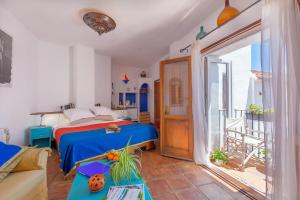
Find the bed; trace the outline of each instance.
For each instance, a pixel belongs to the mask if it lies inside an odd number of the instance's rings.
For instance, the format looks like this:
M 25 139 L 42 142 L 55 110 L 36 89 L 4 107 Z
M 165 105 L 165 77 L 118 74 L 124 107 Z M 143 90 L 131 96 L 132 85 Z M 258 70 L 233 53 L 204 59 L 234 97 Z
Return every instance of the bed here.
M 78 166 L 80 162 L 103 158 L 107 152 L 113 149 L 117 150 L 124 148 L 129 140 L 131 140 L 130 145 L 138 147 L 144 147 L 148 150 L 154 147 L 154 142 L 157 138 L 157 133 L 155 128 L 151 125 L 142 124 L 124 120 L 120 120 L 110 121 L 111 122 L 94 120 L 93 122 L 85 123 L 73 126 L 67 126 L 59 127 L 54 130 L 54 137 L 57 143 L 61 162 L 60 167 L 66 177 L 74 174 L 74 169 Z M 121 129 L 120 133 L 106 134 L 105 128 L 111 124 L 117 124 Z

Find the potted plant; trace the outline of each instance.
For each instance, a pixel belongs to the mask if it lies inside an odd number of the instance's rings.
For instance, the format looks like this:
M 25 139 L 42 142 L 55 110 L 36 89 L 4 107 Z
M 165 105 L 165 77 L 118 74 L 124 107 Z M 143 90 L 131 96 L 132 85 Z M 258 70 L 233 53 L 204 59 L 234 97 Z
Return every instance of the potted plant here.
M 263 109 L 263 107 L 256 104 L 250 104 L 248 107 L 248 112 L 246 114 L 247 119 L 262 121 L 269 121 L 271 120 L 271 116 L 273 112 L 273 109 Z
M 221 149 L 216 149 L 212 151 L 210 155 L 210 159 L 214 160 L 217 165 L 220 166 L 221 166 L 228 161 L 228 157 L 226 153 Z
M 258 151 L 258 155 L 263 159 L 259 159 L 256 165 L 256 169 L 262 173 L 265 173 L 266 169 L 265 165 L 270 165 L 272 161 L 272 157 L 271 150 L 267 149 L 262 149 Z
M 248 119 L 259 120 L 263 120 L 263 114 L 264 112 L 262 107 L 256 104 L 250 104 L 248 107 L 248 113 L 246 113 L 246 115 Z
M 130 183 L 131 179 L 132 175 L 133 175 L 138 178 L 142 178 L 142 176 L 138 166 L 141 167 L 141 163 L 140 158 L 138 155 L 130 154 L 128 150 L 132 147 L 129 147 L 130 141 L 131 140 L 129 140 L 125 148 L 119 152 L 118 156 L 118 160 L 115 161 L 111 166 L 111 175 L 113 180 L 116 185 L 121 181 L 125 179 L 127 179 Z

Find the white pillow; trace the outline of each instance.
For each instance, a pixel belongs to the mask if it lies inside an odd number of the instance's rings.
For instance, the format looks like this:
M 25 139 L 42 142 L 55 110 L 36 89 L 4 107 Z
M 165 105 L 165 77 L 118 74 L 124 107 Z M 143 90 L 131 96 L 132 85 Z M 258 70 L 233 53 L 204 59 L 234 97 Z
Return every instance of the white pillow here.
M 54 128 L 61 126 L 64 126 L 69 125 L 70 121 L 64 114 L 47 114 L 42 117 L 42 125 L 49 126 L 53 127 Z
M 64 110 L 64 112 L 65 116 L 72 122 L 78 120 L 88 118 L 92 118 L 96 116 L 93 114 L 92 113 L 89 109 L 85 109 L 75 108 L 76 109 L 72 109 Z
M 101 115 L 113 115 L 113 113 L 111 109 L 107 107 L 103 106 L 99 106 L 101 107 L 95 107 L 94 106 L 93 111 L 96 116 Z

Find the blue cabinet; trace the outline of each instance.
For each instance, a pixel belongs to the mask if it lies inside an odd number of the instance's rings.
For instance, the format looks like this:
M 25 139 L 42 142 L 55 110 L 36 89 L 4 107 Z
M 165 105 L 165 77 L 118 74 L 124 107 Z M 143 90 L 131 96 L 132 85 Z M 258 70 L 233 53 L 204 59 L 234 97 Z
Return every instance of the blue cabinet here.
M 29 138 L 30 136 L 29 142 L 30 140 L 30 146 L 35 146 L 37 145 L 39 147 L 49 147 L 51 148 L 52 131 L 52 127 L 46 126 L 36 126 L 34 127 L 30 127 L 30 131 Z

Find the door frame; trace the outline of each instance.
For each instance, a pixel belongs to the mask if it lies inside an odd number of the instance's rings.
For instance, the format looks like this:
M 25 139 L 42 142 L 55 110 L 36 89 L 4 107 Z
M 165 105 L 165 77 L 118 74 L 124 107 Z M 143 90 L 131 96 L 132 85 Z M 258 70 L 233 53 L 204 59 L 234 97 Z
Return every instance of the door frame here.
M 161 121 L 160 123 L 161 117 L 161 112 L 160 114 L 161 108 L 159 103 L 159 113 L 156 110 L 156 101 L 155 103 L 157 93 L 156 84 L 159 84 L 159 97 L 158 95 L 159 102 L 160 103 L 161 94 L 160 87 L 160 79 L 156 79 L 154 82 L 154 88 L 153 86 L 154 90 L 154 123 L 156 127 L 156 118 L 157 120 L 156 116 L 159 114 L 159 127 L 157 127 L 156 128 L 159 132 L 161 128 Z
M 193 160 L 194 149 L 194 145 L 193 124 L 192 103 L 192 69 L 191 56 L 183 56 L 185 57 L 181 57 L 170 59 L 164 60 L 160 62 L 160 94 L 161 92 L 160 99 L 161 103 L 160 101 L 161 106 L 160 111 L 160 124 L 161 122 L 160 130 L 161 134 L 160 135 L 160 149 L 161 155 L 177 158 L 187 160 Z M 182 62 L 187 60 L 188 64 L 188 77 L 189 81 L 188 86 L 189 87 L 188 91 L 189 97 L 188 102 L 189 106 L 187 115 L 186 117 L 188 118 L 189 134 L 191 135 L 191 139 L 189 141 L 190 152 L 189 153 L 189 158 L 174 156 L 163 153 L 163 145 L 164 139 L 163 141 L 165 127 L 165 123 L 164 121 L 165 117 L 165 113 L 164 92 L 164 85 L 163 66 L 166 64 L 170 64 L 178 62 Z M 171 119 L 175 119 L 180 120 L 183 118 L 179 116 L 170 116 L 167 118 Z
M 221 39 L 201 49 L 200 52 L 204 58 L 206 56 L 210 53 L 217 50 L 222 48 L 238 40 L 261 31 L 261 21 L 260 19 L 244 27 L 229 35 L 228 35 Z M 218 177 L 232 186 L 251 199 L 256 199 L 261 200 L 265 199 L 265 195 L 263 195 L 255 190 L 249 186 L 238 180 L 227 174 L 216 167 L 215 166 L 201 165 L 205 168 L 209 170 L 213 173 Z M 208 114 L 206 110 L 206 117 L 207 115 Z M 206 95 L 205 98 L 206 100 Z

